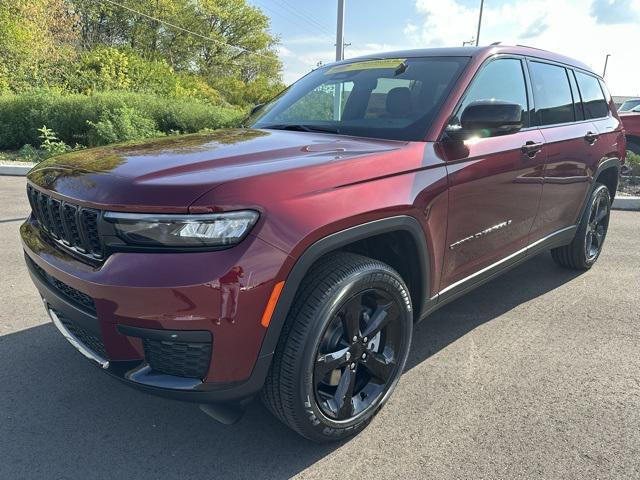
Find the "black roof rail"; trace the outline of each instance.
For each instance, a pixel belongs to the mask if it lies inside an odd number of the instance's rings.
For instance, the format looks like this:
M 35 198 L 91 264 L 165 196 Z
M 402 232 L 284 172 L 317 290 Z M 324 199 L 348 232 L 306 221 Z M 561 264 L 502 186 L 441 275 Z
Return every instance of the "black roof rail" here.
M 497 41 L 492 43 L 488 46 L 495 46 L 499 45 L 503 43 L 502 41 Z

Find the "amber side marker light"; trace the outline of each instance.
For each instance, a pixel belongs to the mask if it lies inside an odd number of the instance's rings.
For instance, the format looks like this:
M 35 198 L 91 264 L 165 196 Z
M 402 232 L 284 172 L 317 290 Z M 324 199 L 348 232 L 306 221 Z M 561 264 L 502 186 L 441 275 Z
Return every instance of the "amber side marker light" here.
M 269 326 L 270 322 L 278 300 L 283 288 L 285 283 L 284 281 L 280 281 L 274 285 L 273 289 L 270 296 L 264 311 L 261 321 L 261 325 L 265 328 Z

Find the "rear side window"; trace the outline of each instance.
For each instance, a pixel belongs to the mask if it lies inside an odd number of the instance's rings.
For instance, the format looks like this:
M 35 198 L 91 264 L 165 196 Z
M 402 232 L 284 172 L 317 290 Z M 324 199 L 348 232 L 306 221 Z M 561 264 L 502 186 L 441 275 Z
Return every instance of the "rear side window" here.
M 523 112 L 523 126 L 528 127 L 528 101 L 523 69 L 521 60 L 510 58 L 494 60 L 484 67 L 477 75 L 466 94 L 462 103 L 451 123 L 459 123 L 459 118 L 466 107 L 473 102 L 482 101 L 501 101 L 521 105 Z
M 598 79 L 597 78 L 580 72 L 576 72 L 576 77 L 581 94 L 586 118 L 591 119 L 606 117 L 608 114 L 608 108 L 606 100 Z
M 531 62 L 530 66 L 538 123 L 539 126 L 567 123 L 575 121 L 573 99 L 566 69 L 559 66 L 537 62 Z

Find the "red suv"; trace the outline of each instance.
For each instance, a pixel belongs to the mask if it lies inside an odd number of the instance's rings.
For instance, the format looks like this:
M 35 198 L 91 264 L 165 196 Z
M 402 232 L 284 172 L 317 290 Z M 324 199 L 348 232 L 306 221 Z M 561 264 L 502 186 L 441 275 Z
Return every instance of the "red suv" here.
M 258 394 L 276 417 L 305 437 L 319 441 L 343 438 L 361 431 L 390 397 L 406 363 L 414 324 L 448 302 L 547 248 L 561 266 L 588 270 L 601 253 L 626 144 L 621 124 L 602 79 L 575 60 L 532 48 L 493 46 L 394 52 L 337 63 L 313 71 L 269 103 L 254 111 L 243 128 L 72 152 L 41 163 L 29 173 L 27 191 L 33 212 L 21 229 L 27 264 L 53 323 L 78 350 L 110 374 L 143 391 L 198 403 L 212 416 L 229 422 L 238 418 L 247 401 Z
M 633 153 L 640 154 L 640 112 L 620 112 L 620 118 L 624 126 L 627 142 L 627 149 Z

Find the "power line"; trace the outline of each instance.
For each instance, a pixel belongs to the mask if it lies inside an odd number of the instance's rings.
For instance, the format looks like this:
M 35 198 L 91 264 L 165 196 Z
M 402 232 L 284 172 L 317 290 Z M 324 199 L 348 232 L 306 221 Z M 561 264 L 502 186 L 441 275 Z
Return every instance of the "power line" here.
M 198 37 L 202 39 L 233 48 L 243 52 L 272 60 L 274 58 L 239 46 L 230 44 L 189 30 L 161 19 L 157 18 L 111 0 L 101 0 L 109 3 L 131 12 L 181 31 Z
M 310 25 L 316 26 L 324 32 L 326 33 L 331 32 L 331 29 L 315 20 L 315 19 L 307 15 L 302 12 L 297 11 L 287 0 L 276 0 L 276 1 L 293 14 L 305 21 Z
M 299 19 L 295 17 L 292 13 L 285 9 L 282 5 L 273 3 L 272 5 L 266 5 L 260 4 L 259 8 L 268 10 L 270 12 L 275 15 L 284 18 L 288 22 L 292 24 L 300 29 L 300 31 L 308 32 L 304 25 L 300 24 Z M 318 33 L 322 35 L 328 35 L 328 32 L 322 29 L 314 24 L 307 22 L 307 25 L 312 28 Z M 303 16 L 298 18 L 306 21 Z M 273 10 L 275 6 L 280 10 Z

